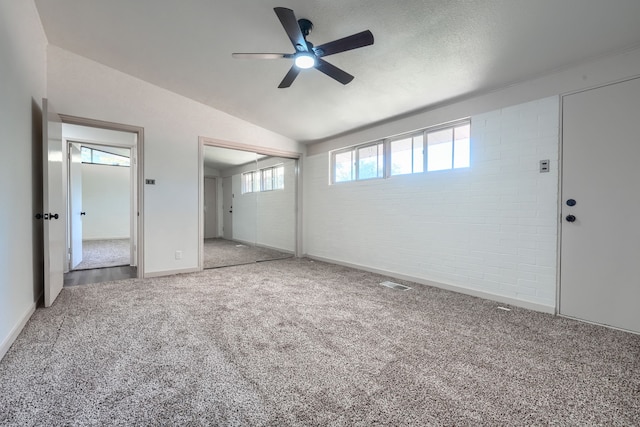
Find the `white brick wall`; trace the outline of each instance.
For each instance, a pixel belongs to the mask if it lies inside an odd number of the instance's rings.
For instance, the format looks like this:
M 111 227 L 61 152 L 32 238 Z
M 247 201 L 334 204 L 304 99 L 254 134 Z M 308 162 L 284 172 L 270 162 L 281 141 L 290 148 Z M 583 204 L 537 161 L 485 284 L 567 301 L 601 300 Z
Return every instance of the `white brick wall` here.
M 262 168 L 280 164 L 284 164 L 285 176 L 285 189 L 281 190 L 242 194 L 242 182 L 240 173 L 233 174 L 232 185 L 234 195 L 233 208 L 233 239 L 290 252 L 295 252 L 296 206 L 295 160 L 274 158 L 268 160 L 261 160 L 257 167 Z M 244 170 L 255 170 L 257 166 L 248 166 Z
M 559 98 L 552 97 L 471 117 L 471 168 L 392 177 L 387 179 L 329 185 L 329 162 L 327 152 L 306 158 L 304 173 L 304 252 L 309 255 L 465 289 L 473 293 L 493 295 L 507 301 L 520 301 L 552 311 L 555 306 L 558 164 Z M 539 173 L 539 162 L 543 158 L 551 160 L 551 172 Z

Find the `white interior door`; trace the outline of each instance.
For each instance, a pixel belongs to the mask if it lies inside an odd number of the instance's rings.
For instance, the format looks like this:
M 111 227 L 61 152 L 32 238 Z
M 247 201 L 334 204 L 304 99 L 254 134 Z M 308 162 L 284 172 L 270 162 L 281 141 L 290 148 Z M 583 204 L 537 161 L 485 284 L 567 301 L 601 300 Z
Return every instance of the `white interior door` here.
M 563 144 L 560 309 L 560 314 L 640 333 L 640 193 L 637 188 L 640 183 L 640 139 L 638 131 L 640 120 L 640 78 L 566 96 L 563 100 Z
M 216 178 L 208 178 L 210 177 L 204 179 L 204 224 L 205 238 L 213 238 L 218 237 L 217 230 L 218 232 L 217 213 L 217 183 Z
M 43 114 L 43 199 L 44 221 L 44 301 L 45 307 L 51 306 L 63 287 L 63 273 L 66 260 L 66 241 L 65 234 L 66 230 L 65 207 L 66 202 L 63 191 L 63 158 L 62 125 L 60 117 L 54 111 L 45 97 L 42 104 Z
M 224 177 L 223 180 L 223 235 L 225 239 L 232 240 L 233 236 L 232 228 L 233 226 L 233 220 L 232 216 L 233 208 L 233 200 L 232 181 L 232 177 Z
M 73 269 L 82 261 L 82 220 L 84 215 L 82 203 L 82 167 L 81 146 L 77 143 L 72 143 L 69 147 L 69 174 L 70 222 L 71 263 L 70 268 Z

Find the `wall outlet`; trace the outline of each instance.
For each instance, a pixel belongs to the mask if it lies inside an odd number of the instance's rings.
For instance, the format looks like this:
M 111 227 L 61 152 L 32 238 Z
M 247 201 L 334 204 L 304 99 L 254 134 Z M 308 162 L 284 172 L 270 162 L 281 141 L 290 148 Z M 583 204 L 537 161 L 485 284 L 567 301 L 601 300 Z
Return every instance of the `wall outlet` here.
M 181 260 L 183 255 L 182 251 L 179 250 L 175 252 L 175 259 L 177 260 Z

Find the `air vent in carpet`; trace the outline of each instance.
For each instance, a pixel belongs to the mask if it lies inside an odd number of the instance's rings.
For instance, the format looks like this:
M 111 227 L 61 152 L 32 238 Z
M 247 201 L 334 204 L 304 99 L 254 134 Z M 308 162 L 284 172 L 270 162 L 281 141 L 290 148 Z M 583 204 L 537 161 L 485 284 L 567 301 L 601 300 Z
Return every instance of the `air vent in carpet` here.
M 409 287 L 404 285 L 393 282 L 387 281 L 380 283 L 382 285 L 393 289 L 405 291 L 412 289 L 412 288 Z

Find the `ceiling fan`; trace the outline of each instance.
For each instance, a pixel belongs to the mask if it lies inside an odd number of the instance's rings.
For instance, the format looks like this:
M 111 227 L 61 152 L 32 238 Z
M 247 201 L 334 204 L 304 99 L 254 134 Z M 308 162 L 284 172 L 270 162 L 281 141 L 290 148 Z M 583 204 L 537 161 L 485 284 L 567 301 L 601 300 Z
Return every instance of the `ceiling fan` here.
M 297 20 L 292 9 L 277 6 L 274 10 L 295 49 L 295 53 L 290 54 L 280 53 L 232 53 L 233 58 L 273 59 L 290 58 L 294 59 L 294 64 L 277 88 L 289 88 L 302 69 L 314 68 L 345 85 L 353 80 L 355 77 L 321 58 L 331 55 L 374 44 L 373 34 L 368 30 L 314 47 L 312 43 L 306 40 L 313 27 L 312 22 L 306 19 Z

